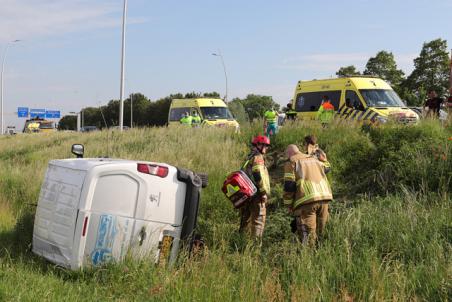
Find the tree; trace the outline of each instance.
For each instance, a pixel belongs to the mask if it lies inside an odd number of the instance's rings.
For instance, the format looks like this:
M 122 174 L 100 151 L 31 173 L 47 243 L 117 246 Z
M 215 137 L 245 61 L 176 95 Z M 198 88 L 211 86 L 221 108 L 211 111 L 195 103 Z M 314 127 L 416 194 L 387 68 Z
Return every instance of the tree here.
M 241 99 L 235 99 L 228 103 L 228 107 L 235 118 L 240 124 L 243 123 L 247 122 L 248 118 L 248 116 L 243 105 L 240 100 Z
M 397 69 L 397 65 L 395 61 L 394 56 L 391 52 L 387 52 L 383 50 L 377 53 L 375 57 L 371 57 L 367 62 L 365 71 L 362 73 L 365 75 L 371 75 L 379 77 L 389 82 L 393 87 L 397 91 L 400 85 L 404 79 L 404 74 L 402 70 Z
M 360 75 L 360 73 L 356 68 L 354 65 L 350 65 L 345 67 L 340 67 L 340 68 L 336 73 L 337 76 L 340 77 L 344 77 L 356 75 Z
M 77 125 L 77 117 L 73 115 L 65 115 L 59 120 L 58 125 L 58 129 L 61 130 L 76 130 Z
M 426 43 L 424 43 L 420 54 L 414 61 L 414 65 L 415 67 L 413 71 L 408 77 L 406 81 L 403 85 L 418 96 L 422 90 L 435 90 L 440 95 L 444 95 L 448 89 L 449 81 L 449 60 L 447 48 L 447 40 L 437 39 Z
M 148 125 L 148 120 L 146 116 L 148 108 L 151 103 L 149 99 L 141 93 L 137 92 L 139 93 L 134 93 L 129 96 L 124 102 L 124 125 L 131 126 L 130 119 L 131 100 L 132 98 L 133 121 L 133 126 L 143 126 Z
M 279 110 L 280 105 L 274 102 L 271 96 L 263 96 L 250 94 L 244 99 L 235 98 L 232 102 L 240 102 L 243 106 L 248 116 L 248 119 L 252 121 L 253 119 L 260 118 L 264 116 L 265 111 L 273 107 L 274 109 Z

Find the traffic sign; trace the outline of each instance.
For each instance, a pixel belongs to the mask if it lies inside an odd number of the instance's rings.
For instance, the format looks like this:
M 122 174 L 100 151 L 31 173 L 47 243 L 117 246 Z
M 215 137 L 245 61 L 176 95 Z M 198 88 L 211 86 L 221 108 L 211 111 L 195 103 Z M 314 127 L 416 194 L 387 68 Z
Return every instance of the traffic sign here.
M 17 111 L 19 119 L 20 118 L 28 118 L 29 110 L 29 108 L 27 107 L 18 107 Z
M 30 109 L 30 118 L 37 118 L 35 117 L 44 118 L 46 115 L 46 110 L 44 109 Z
M 45 117 L 48 118 L 60 118 L 60 111 L 52 110 L 46 110 Z

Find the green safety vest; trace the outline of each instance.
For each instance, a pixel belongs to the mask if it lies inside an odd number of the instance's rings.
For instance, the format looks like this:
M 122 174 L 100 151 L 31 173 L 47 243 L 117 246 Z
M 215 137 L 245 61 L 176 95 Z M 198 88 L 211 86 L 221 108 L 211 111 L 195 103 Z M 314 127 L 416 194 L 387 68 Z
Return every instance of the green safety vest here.
M 186 117 L 184 117 L 180 119 L 180 123 L 184 125 L 191 125 L 192 123 L 192 117 L 190 116 Z
M 192 125 L 197 125 L 201 124 L 201 119 L 199 115 L 195 115 L 197 116 L 192 116 Z
M 317 118 L 323 123 L 329 123 L 333 118 L 335 113 L 334 108 L 334 106 L 330 103 L 329 102 L 322 104 L 319 108 L 319 109 L 317 113 Z
M 274 111 L 266 111 L 264 115 L 265 119 L 266 119 L 267 123 L 272 124 L 276 124 L 277 120 L 277 113 Z

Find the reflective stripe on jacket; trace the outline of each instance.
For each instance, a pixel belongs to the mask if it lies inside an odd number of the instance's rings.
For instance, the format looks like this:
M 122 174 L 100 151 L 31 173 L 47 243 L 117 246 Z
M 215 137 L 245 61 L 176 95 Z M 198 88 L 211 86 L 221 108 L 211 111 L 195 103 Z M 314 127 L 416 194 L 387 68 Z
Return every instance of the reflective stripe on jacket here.
M 263 154 L 257 152 L 251 154 L 248 161 L 244 165 L 242 169 L 252 178 L 255 184 L 258 188 L 259 193 L 268 195 L 269 197 L 271 192 L 270 187 L 270 180 L 268 171 L 266 165 L 265 167 L 265 162 Z
M 289 161 L 285 164 L 284 171 L 284 192 L 283 196 L 284 200 L 284 204 L 290 206 L 294 209 L 303 204 L 323 200 L 333 200 L 332 191 L 326 175 L 326 171 L 330 166 L 328 162 L 321 162 L 314 156 L 304 154 L 300 152 L 291 157 Z

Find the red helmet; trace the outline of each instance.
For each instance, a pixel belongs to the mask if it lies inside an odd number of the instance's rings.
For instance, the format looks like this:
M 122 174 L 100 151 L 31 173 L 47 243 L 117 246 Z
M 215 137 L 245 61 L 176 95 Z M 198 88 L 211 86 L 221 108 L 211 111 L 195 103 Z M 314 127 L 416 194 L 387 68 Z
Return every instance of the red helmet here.
M 264 144 L 269 146 L 270 144 L 270 139 L 268 137 L 261 135 L 259 135 L 255 137 L 252 140 L 252 144 L 255 145 L 260 144 L 258 143 Z

